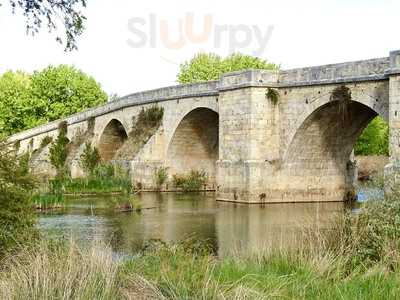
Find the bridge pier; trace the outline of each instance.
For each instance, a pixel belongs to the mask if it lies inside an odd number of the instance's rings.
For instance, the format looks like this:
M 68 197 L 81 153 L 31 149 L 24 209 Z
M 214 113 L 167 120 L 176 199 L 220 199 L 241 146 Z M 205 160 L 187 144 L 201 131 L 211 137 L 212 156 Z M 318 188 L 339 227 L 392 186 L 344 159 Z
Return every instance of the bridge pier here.
M 400 51 L 394 51 L 390 53 L 389 87 L 389 140 L 390 162 L 385 168 L 385 193 L 389 195 L 395 191 L 399 192 L 398 188 L 400 183 Z

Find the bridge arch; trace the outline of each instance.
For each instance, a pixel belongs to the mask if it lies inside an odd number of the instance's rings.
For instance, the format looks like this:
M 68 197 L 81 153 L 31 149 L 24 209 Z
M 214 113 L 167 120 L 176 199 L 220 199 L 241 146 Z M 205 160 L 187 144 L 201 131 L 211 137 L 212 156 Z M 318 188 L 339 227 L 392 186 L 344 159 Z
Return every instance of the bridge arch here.
M 117 152 L 122 146 L 125 142 L 128 137 L 127 131 L 120 120 L 114 118 L 107 123 L 100 136 L 98 144 L 99 153 L 102 160 L 106 162 L 112 160 L 115 156 Z
M 215 182 L 216 165 L 219 155 L 219 115 L 215 110 L 204 107 L 198 107 L 187 113 L 180 121 L 173 133 L 167 148 L 166 159 L 166 164 L 169 169 L 169 174 L 186 174 L 192 170 L 202 170 L 206 172 L 209 179 L 209 183 L 214 184 Z
M 353 190 L 354 176 L 354 166 L 349 159 L 357 139 L 372 119 L 379 115 L 386 119 L 387 115 L 384 110 L 380 109 L 366 102 L 352 100 L 345 104 L 340 101 L 334 101 L 324 98 L 318 103 L 314 104 L 315 109 L 304 119 L 300 118 L 301 125 L 297 127 L 284 155 L 282 168 L 283 176 L 290 178 L 286 181 L 292 190 L 306 190 L 320 193 L 337 201 L 342 197 L 346 198 L 349 191 Z

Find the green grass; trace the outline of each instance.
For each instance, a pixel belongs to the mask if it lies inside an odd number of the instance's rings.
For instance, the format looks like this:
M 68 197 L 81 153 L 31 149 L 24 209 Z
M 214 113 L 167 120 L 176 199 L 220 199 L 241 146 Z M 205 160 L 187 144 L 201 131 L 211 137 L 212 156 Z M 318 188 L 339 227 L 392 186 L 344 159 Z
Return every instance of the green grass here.
M 63 193 L 68 194 L 91 194 L 114 193 L 129 193 L 131 190 L 131 183 L 129 179 L 121 178 L 116 178 L 113 177 L 109 178 L 83 178 L 67 179 L 61 182 L 60 183 L 62 187 Z
M 2 262 L 0 277 L 0 299 L 7 299 L 273 299 L 398 299 L 400 295 L 400 270 L 389 271 L 378 266 L 362 270 L 356 269 L 346 273 L 340 271 L 342 265 L 341 258 L 319 255 L 313 257 L 300 253 L 283 253 L 271 255 L 246 257 L 228 257 L 220 259 L 197 245 L 191 247 L 186 243 L 175 245 L 158 245 L 149 247 L 137 257 L 120 260 L 115 259 L 110 248 L 96 243 L 84 249 L 72 241 L 65 243 L 43 242 L 31 247 L 26 247 L 17 254 L 4 258 Z

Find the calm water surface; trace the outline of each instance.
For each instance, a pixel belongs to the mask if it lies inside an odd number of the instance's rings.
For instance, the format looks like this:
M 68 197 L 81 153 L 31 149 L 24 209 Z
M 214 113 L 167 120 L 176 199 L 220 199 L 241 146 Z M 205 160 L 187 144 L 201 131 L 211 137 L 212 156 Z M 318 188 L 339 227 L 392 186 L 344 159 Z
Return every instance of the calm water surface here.
M 67 208 L 63 211 L 40 215 L 39 227 L 42 232 L 50 235 L 67 238 L 72 237 L 82 243 L 88 244 L 92 241 L 102 241 L 109 244 L 117 254 L 133 254 L 142 249 L 146 242 L 153 239 L 157 239 L 167 242 L 176 242 L 190 238 L 209 241 L 220 256 L 235 253 L 249 253 L 280 248 L 287 249 L 293 247 L 304 241 L 300 241 L 301 232 L 311 227 L 325 229 L 329 228 L 331 219 L 337 214 L 341 214 L 347 209 L 343 203 L 274 204 L 264 205 L 249 205 L 217 202 L 213 193 L 191 194 L 183 194 L 167 193 L 161 194 L 149 193 L 138 196 L 143 208 L 142 212 L 123 213 L 115 211 L 110 204 L 117 197 L 83 197 L 67 198 Z

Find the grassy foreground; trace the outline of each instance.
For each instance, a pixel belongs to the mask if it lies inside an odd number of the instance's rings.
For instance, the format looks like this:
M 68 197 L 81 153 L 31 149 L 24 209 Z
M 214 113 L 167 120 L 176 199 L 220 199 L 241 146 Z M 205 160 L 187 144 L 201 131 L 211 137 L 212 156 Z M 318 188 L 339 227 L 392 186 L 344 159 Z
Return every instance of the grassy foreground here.
M 173 245 L 166 245 L 162 243 L 149 243 L 137 256 L 117 259 L 109 247 L 99 245 L 83 248 L 72 242 L 42 241 L 32 246 L 28 246 L 3 258 L 0 265 L 0 299 L 268 299 L 272 298 L 283 299 L 398 299 L 400 295 L 400 201 L 392 199 L 369 202 L 356 217 L 348 216 L 336 221 L 330 231 L 324 232 L 313 230 L 303 232 L 307 239 L 300 251 L 270 253 L 247 257 L 232 257 L 220 258 L 214 255 L 208 247 L 198 242 L 188 241 Z

